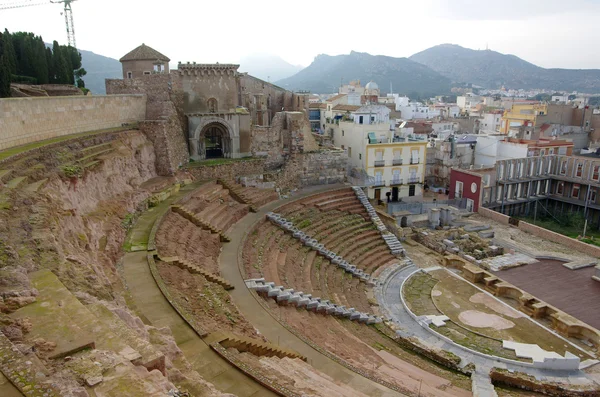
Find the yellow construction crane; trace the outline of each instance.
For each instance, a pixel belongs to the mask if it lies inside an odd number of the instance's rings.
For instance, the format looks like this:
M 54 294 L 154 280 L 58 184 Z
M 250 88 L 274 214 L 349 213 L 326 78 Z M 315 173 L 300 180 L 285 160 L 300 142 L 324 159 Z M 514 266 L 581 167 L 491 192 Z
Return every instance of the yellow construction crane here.
M 67 34 L 68 44 L 76 49 L 76 42 L 71 3 L 77 0 L 57 0 L 55 1 L 51 0 L 42 2 L 34 0 L 14 0 L 16 1 L 2 2 L 0 4 L 0 10 L 4 10 L 9 9 L 26 7 L 42 5 L 62 3 L 64 4 L 64 12 L 66 28 Z

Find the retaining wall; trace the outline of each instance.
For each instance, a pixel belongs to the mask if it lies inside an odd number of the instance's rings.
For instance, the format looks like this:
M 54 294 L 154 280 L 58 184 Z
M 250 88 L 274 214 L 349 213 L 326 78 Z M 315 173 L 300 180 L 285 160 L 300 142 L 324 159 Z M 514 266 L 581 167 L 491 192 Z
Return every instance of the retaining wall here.
M 585 254 L 596 257 L 600 257 L 600 247 L 585 243 L 549 230 L 523 221 L 519 221 L 517 228 L 541 238 L 564 245 L 572 249 Z M 478 213 L 483 216 L 505 225 L 509 225 L 510 217 L 495 211 L 480 207 Z
M 139 95 L 120 95 L 116 96 L 81 96 L 59 97 L 35 97 L 0 99 L 0 150 L 65 135 L 117 127 L 125 123 L 131 123 L 144 120 L 146 112 L 146 97 Z

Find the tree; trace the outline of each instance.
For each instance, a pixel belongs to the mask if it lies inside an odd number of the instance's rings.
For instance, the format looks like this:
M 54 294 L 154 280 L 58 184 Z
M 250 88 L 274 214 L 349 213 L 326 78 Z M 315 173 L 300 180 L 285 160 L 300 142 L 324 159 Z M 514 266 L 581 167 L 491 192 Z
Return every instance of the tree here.
M 84 68 L 80 68 L 74 71 L 76 72 L 74 73 L 76 80 L 76 84 L 78 88 L 85 88 L 85 84 L 82 78 L 84 76 L 88 73 L 87 72 Z
M 0 56 L 0 97 L 2 98 L 11 96 L 10 87 L 11 77 L 10 68 L 8 60 L 8 57 L 4 54 Z
M 17 64 L 16 57 L 11 35 L 6 28 L 2 35 L 2 39 L 0 45 L 1 49 L 0 54 L 5 56 L 9 71 L 12 74 L 16 74 L 17 68 Z

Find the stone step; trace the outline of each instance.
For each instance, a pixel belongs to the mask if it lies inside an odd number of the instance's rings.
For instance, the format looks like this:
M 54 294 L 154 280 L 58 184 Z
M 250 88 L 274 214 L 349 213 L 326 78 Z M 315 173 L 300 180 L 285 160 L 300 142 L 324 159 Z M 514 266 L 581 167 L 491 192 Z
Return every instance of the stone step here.
M 22 177 L 18 177 L 14 178 L 6 183 L 6 187 L 10 189 L 16 189 L 18 188 L 26 182 L 28 178 L 27 176 L 20 176 Z
M 39 191 L 48 181 L 48 177 L 38 181 L 27 185 L 24 189 L 25 191 L 34 193 Z
M 248 352 L 258 356 L 266 356 L 271 357 L 275 356 L 281 358 L 299 359 L 306 361 L 306 357 L 293 350 L 274 345 L 270 343 L 238 335 L 233 335 L 219 332 L 211 334 L 205 338 L 212 343 L 218 343 L 225 348 L 234 348 L 241 352 Z
M 13 171 L 14 170 L 8 169 L 4 169 L 0 170 L 0 181 L 2 181 L 10 175 Z
M 233 285 L 223 278 L 217 275 L 211 273 L 183 259 L 176 256 L 168 257 L 162 257 L 156 253 L 156 258 L 163 262 L 173 264 L 183 269 L 188 271 L 193 274 L 199 274 L 203 276 L 210 282 L 218 284 L 222 286 L 225 290 L 229 290 L 234 289 Z
M 111 148 L 107 149 L 92 153 L 85 156 L 76 160 L 76 163 L 82 163 L 84 164 L 90 162 L 90 160 L 94 159 L 99 156 L 105 154 L 112 152 L 113 150 L 114 149 Z

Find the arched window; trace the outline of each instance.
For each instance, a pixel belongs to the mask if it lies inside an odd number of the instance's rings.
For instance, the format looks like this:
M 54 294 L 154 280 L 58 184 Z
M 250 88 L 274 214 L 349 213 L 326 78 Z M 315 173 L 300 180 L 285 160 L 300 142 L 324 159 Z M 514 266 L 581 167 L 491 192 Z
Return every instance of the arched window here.
M 209 98 L 207 102 L 208 112 L 211 113 L 216 113 L 218 109 L 218 103 L 217 99 L 213 98 Z

